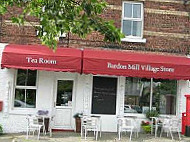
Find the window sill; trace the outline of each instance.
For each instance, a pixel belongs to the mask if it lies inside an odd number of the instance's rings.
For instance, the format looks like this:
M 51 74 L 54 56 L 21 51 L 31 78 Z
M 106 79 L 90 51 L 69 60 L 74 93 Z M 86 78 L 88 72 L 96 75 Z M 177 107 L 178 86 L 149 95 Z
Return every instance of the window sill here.
M 146 43 L 146 39 L 144 38 L 124 38 L 120 40 L 123 42 L 131 42 L 142 43 Z
M 14 108 L 10 110 L 9 109 L 9 114 L 14 115 L 23 115 L 32 114 L 36 114 L 37 110 L 36 108 Z

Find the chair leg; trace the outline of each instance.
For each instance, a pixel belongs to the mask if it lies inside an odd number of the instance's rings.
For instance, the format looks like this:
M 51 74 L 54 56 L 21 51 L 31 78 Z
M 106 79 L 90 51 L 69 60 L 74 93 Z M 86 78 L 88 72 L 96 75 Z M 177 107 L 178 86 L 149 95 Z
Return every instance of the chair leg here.
M 96 130 L 96 140 L 97 142 L 98 134 L 98 130 Z
M 173 135 L 171 129 L 169 129 L 170 134 L 172 138 L 173 141 Z
M 81 125 L 81 139 L 83 136 L 83 127 Z
M 119 139 L 120 141 L 121 139 L 121 133 L 120 129 L 118 133 Z
M 50 137 L 52 137 L 52 127 L 50 125 L 49 129 Z
M 85 131 L 85 139 L 86 141 L 87 130 L 86 128 Z
M 163 129 L 164 128 L 161 128 L 160 137 L 162 137 Z
M 46 135 L 45 124 L 43 127 L 43 135 Z
M 138 129 L 137 132 L 137 139 L 139 137 L 138 134 Z
M 179 129 L 178 132 L 179 140 L 181 140 L 181 135 Z
M 151 129 L 151 134 L 153 134 L 153 122 L 152 120 Z
M 41 127 L 39 127 L 38 130 L 38 141 L 40 136 L 40 131 Z
M 130 142 L 132 138 L 132 134 L 133 130 L 131 130 L 130 137 Z
M 27 126 L 27 134 L 26 139 L 28 139 L 29 133 L 29 128 Z
M 155 139 L 157 136 L 157 132 L 158 128 L 156 124 L 155 129 Z

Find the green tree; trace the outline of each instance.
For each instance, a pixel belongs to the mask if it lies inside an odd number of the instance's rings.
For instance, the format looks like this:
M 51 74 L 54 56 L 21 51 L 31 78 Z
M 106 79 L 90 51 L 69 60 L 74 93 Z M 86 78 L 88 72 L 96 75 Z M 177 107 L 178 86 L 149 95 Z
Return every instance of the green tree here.
M 39 33 L 38 35 L 42 42 L 44 44 L 55 50 L 57 46 L 58 38 L 60 34 L 70 32 L 77 35 L 82 38 L 85 38 L 85 36 L 93 31 L 100 32 L 104 37 L 104 41 L 115 42 L 119 43 L 121 38 L 123 35 L 120 30 L 115 27 L 113 21 L 107 21 L 100 17 L 106 8 L 107 4 L 104 0 L 0 0 L 0 14 L 5 14 L 7 11 L 12 17 L 12 22 L 22 25 L 26 22 L 31 22 L 26 20 L 28 16 L 33 16 L 39 19 L 39 26 L 34 26 L 38 29 Z M 18 7 L 22 9 L 22 13 L 16 16 L 8 10 L 14 6 Z

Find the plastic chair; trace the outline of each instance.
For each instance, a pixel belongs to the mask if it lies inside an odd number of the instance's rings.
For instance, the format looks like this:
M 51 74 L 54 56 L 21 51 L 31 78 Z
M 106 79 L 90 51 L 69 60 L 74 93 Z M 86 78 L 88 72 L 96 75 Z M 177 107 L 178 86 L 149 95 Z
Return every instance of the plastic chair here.
M 94 133 L 95 138 L 97 141 L 98 135 L 98 127 L 99 129 L 98 124 L 98 118 L 94 117 L 87 116 L 83 116 L 81 119 L 81 139 L 83 137 L 83 133 L 84 131 L 85 141 L 86 139 L 88 130 L 89 131 L 93 131 Z
M 155 137 L 157 137 L 157 135 L 158 127 L 162 125 L 161 124 L 159 121 L 161 120 L 161 118 L 155 117 L 150 117 L 151 119 L 151 134 L 153 134 L 153 129 L 155 129 Z
M 119 140 L 121 140 L 121 133 L 124 132 L 130 132 L 130 142 L 131 140 L 133 131 L 134 133 L 135 131 L 138 138 L 138 131 L 137 126 L 135 122 L 134 118 L 127 118 L 123 117 L 125 118 L 118 118 L 118 132 Z
M 40 131 L 43 126 L 42 124 L 39 124 L 38 118 L 35 116 L 27 116 L 27 137 L 26 137 L 28 140 L 28 135 L 29 137 L 31 130 L 33 132 L 33 136 L 36 130 L 38 134 L 37 140 L 38 139 L 39 140 L 40 135 Z
M 176 118 L 171 118 L 169 119 L 164 119 L 162 126 L 160 137 L 161 137 L 164 130 L 167 134 L 167 138 L 168 137 L 168 133 L 170 133 L 172 140 L 175 139 L 173 137 L 173 133 L 171 132 L 177 132 L 180 140 L 181 140 L 180 130 L 180 126 L 181 124 L 180 119 Z

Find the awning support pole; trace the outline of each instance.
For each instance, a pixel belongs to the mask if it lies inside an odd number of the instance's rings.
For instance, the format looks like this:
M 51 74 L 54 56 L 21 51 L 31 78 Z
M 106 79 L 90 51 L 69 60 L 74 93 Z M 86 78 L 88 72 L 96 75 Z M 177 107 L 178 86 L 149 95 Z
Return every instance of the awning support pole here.
M 153 90 L 153 78 L 151 78 L 151 81 L 150 88 L 151 86 L 150 91 L 150 108 L 149 108 L 151 112 L 152 106 L 152 102 Z

